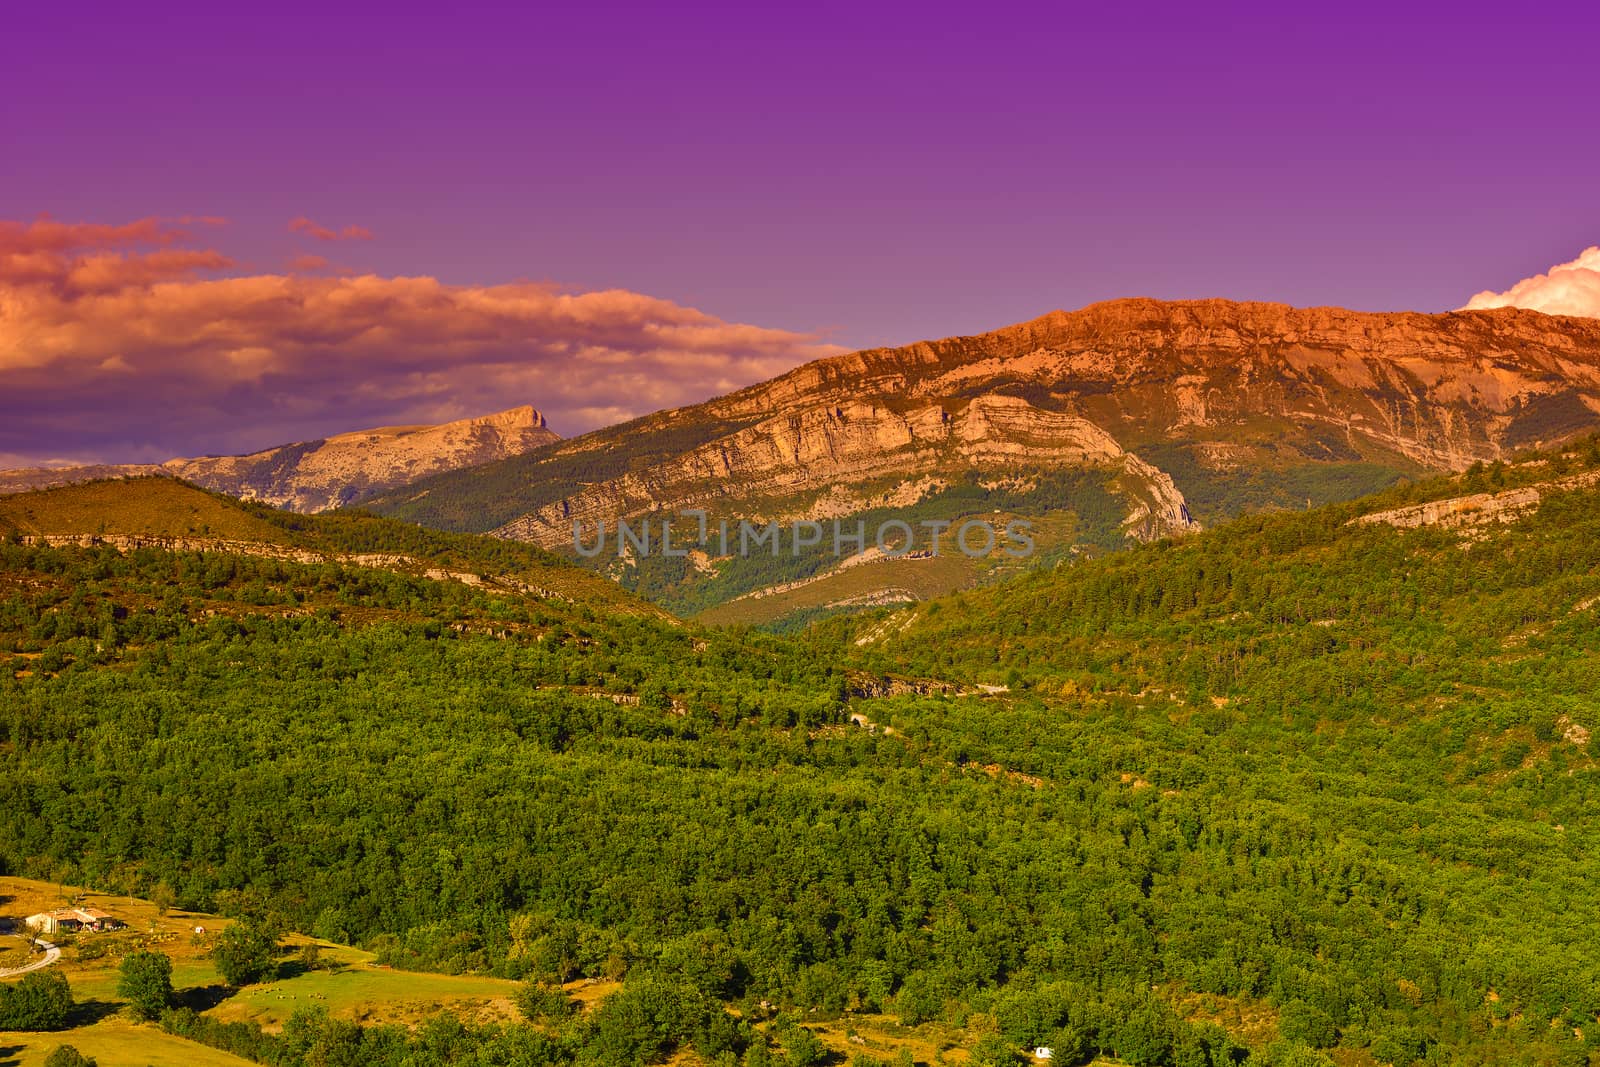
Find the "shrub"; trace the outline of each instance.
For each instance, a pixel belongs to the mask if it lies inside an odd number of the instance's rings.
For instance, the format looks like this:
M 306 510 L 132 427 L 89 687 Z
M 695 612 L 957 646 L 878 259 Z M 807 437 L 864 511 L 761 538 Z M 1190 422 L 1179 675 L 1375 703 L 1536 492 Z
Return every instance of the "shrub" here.
M 515 999 L 517 1007 L 525 1019 L 531 1022 L 549 1024 L 559 1023 L 573 1014 L 578 1006 L 559 985 L 535 980 L 531 980 L 524 983 L 517 993 Z
M 1502 751 L 1500 762 L 1502 767 L 1506 769 L 1515 769 L 1521 766 L 1531 752 L 1531 746 L 1525 741 L 1513 741 Z

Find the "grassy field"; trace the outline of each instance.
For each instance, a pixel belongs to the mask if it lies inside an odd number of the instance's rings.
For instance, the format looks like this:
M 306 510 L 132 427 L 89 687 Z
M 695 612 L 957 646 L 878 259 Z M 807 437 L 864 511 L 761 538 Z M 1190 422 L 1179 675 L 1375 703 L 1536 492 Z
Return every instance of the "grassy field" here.
M 217 916 L 174 909 L 164 912 L 148 900 L 16 877 L 0 877 L 0 920 L 9 920 L 13 929 L 22 931 L 25 916 L 70 905 L 94 908 L 108 913 L 126 924 L 124 930 L 76 935 L 64 934 L 50 939 L 63 950 L 59 966 L 71 982 L 76 999 L 114 1000 L 117 968 L 122 954 L 148 946 L 173 958 L 175 988 L 212 985 L 221 979 L 206 957 L 211 941 L 229 922 Z M 203 936 L 195 933 L 196 926 L 205 929 Z M 9 939 L 0 948 L 13 947 Z
M 80 1010 L 80 1025 L 61 1033 L 0 1033 L 0 1067 L 33 1067 L 58 1045 L 70 1044 L 107 1067 L 126 1064 L 186 1067 L 241 1064 L 248 1062 L 161 1032 L 157 1027 L 125 1018 L 116 988 L 121 957 L 139 948 L 153 948 L 173 958 L 173 985 L 176 992 L 222 986 L 222 979 L 206 956 L 216 936 L 229 922 L 215 915 L 173 909 L 164 912 L 149 900 L 12 877 L 0 877 L 0 917 L 20 932 L 25 916 L 71 904 L 106 911 L 128 925 L 120 931 L 61 936 L 53 940 L 63 949 L 58 967 L 68 978 Z M 299 1007 L 321 1007 L 333 1016 L 368 1023 L 416 1024 L 443 1011 L 473 1023 L 516 1019 L 512 996 L 517 983 L 502 979 L 396 971 L 376 964 L 372 953 L 292 933 L 284 938 L 279 980 L 248 987 L 224 999 L 206 1013 L 225 1021 L 254 1021 L 270 1031 L 278 1029 Z M 27 961 L 26 941 L 14 933 L 0 938 L 0 954 L 10 966 Z M 616 987 L 613 983 L 573 984 L 571 991 L 578 1000 L 590 1004 Z M 318 945 L 318 966 L 308 971 L 299 962 L 300 951 L 309 943 Z
M 66 1032 L 51 1034 L 0 1032 L 0 1067 L 39 1067 L 55 1047 L 69 1044 L 85 1055 L 95 1058 L 102 1067 L 250 1067 L 251 1061 L 164 1033 L 154 1026 L 136 1023 L 115 1015 Z
M 518 1018 L 511 998 L 519 983 L 503 979 L 400 971 L 375 964 L 371 953 L 318 940 L 321 968 L 244 989 L 207 1013 L 224 1021 L 253 1021 L 270 1031 L 278 1029 L 298 1008 L 322 1007 L 332 1016 L 367 1023 L 417 1023 L 444 1010 L 469 1022 L 509 1021 Z M 293 948 L 314 942 L 297 934 L 285 940 Z

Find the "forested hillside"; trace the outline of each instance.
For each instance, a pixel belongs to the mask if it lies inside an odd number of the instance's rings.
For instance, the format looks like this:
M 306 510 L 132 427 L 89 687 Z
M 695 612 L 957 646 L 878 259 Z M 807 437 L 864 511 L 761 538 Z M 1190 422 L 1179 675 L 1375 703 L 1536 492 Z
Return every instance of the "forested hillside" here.
M 225 557 L 255 557 L 302 563 L 350 565 L 419 577 L 448 575 L 470 584 L 499 583 L 503 591 L 537 589 L 556 599 L 585 603 L 598 610 L 660 616 L 664 613 L 621 591 L 614 584 L 573 567 L 534 546 L 432 530 L 354 510 L 308 516 L 236 499 L 162 475 L 83 483 L 0 497 L 0 535 L 21 543 L 98 545 L 207 553 L 209 564 Z
M 1588 932 L 1600 918 L 1590 887 L 1600 875 L 1593 810 L 1600 720 L 1600 492 L 1566 488 L 1600 465 L 1592 440 L 1568 453 L 1514 467 L 1487 467 L 1314 513 L 1253 516 L 1206 535 L 1049 570 L 903 612 L 825 623 L 812 640 L 860 665 L 1010 687 L 1009 697 L 975 713 L 963 702 L 895 701 L 873 713 L 912 738 L 943 739 L 951 760 L 1048 781 L 1100 779 L 1143 799 L 1125 840 L 1149 865 L 1134 912 L 1150 920 L 1163 974 L 1187 988 L 1273 998 L 1288 1017 L 1317 1019 L 1323 1037 L 1398 1061 L 1396 1038 L 1440 1044 L 1445 1062 L 1583 1062 L 1597 1038 L 1599 964 Z M 1545 485 L 1536 510 L 1409 530 L 1353 521 L 1360 515 L 1455 493 Z
M 1021 1048 L 1049 1044 L 1062 1064 L 1104 1055 L 1149 1064 L 1584 1063 L 1600 1040 L 1600 964 L 1592 948 L 1600 847 L 1591 815 L 1600 637 L 1600 519 L 1593 490 L 1553 492 L 1519 520 L 1440 529 L 1351 524 L 1356 514 L 1450 493 L 1531 483 L 1600 466 L 1585 448 L 1538 464 L 1473 470 L 1465 483 L 1423 484 L 1352 506 L 1244 519 L 1218 531 L 1051 569 L 905 611 L 830 621 L 798 642 L 404 571 L 171 548 L 25 545 L 18 529 L 0 552 L 0 865 L 14 873 L 151 893 L 365 945 L 395 967 L 489 972 L 532 981 L 527 1010 L 541 1034 L 504 1063 L 819 1062 L 806 1027 L 877 1018 L 957 1027 L 978 1063 L 1016 1062 Z M 580 976 L 623 979 L 612 999 L 576 1015 L 552 984 Z M 339 527 L 306 527 L 333 546 Z M 471 558 L 474 538 L 443 547 Z

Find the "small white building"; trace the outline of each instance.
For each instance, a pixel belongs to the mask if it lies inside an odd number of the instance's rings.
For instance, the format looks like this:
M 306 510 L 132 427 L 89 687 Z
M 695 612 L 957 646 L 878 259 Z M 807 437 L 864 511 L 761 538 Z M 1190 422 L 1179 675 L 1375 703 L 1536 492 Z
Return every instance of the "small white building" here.
M 28 916 L 24 923 L 38 934 L 52 934 L 85 931 L 101 931 L 120 928 L 124 923 L 107 913 L 91 908 L 65 908 Z
M 1040 1046 L 1033 1049 L 1033 1055 L 1036 1060 L 1043 1061 L 1049 1061 L 1053 1059 L 1053 1051 L 1050 1047 Z

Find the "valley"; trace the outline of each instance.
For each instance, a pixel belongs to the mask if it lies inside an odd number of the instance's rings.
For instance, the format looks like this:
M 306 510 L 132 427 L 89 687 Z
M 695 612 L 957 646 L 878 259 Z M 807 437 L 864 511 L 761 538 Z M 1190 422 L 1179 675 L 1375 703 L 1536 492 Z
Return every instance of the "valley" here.
M 173 911 L 275 925 L 290 950 L 317 939 L 335 968 L 245 985 L 202 1012 L 249 1048 L 276 1048 L 297 1007 L 326 1007 L 371 1064 L 432 1033 L 438 1063 L 462 1062 L 469 1045 L 503 1063 L 1013 1063 L 1019 1049 L 1050 1045 L 1068 1062 L 1238 1063 L 1574 1062 L 1600 1034 L 1594 962 L 1582 948 L 1595 850 L 1585 805 L 1595 777 L 1595 483 L 1600 455 L 1593 437 L 1513 463 L 1489 463 L 1310 511 L 1257 514 L 1121 551 L 1059 556 L 988 585 L 825 617 L 785 637 L 674 619 L 602 577 L 512 541 L 427 531 L 356 513 L 293 517 L 154 478 L 68 487 L 0 500 L 1 862 L 11 877 L 173 897 Z M 104 1049 L 151 1029 L 112 1012 L 58 1036 Z M 1515 500 L 1486 523 L 1392 521 L 1391 516 L 1480 514 L 1477 495 Z M 66 970 L 79 1003 L 111 1003 L 104 976 Z M 206 963 L 175 950 L 175 986 L 210 986 Z M 942 558 L 864 563 L 789 592 L 845 581 L 875 565 L 938 566 Z M 223 1040 L 211 1023 L 185 1022 L 187 1040 Z M 235 552 L 235 541 L 294 547 L 283 555 Z M 26 1036 L 24 1064 L 58 1035 Z M 92 512 L 99 535 L 66 533 Z
M 1033 4 L 1022 10 L 902 5 L 622 4 L 348 5 L 13 4 L 5 11 L 0 234 L 0 1067 L 1600 1067 L 1600 278 L 1593 2 L 1489 12 L 1402 5 Z

